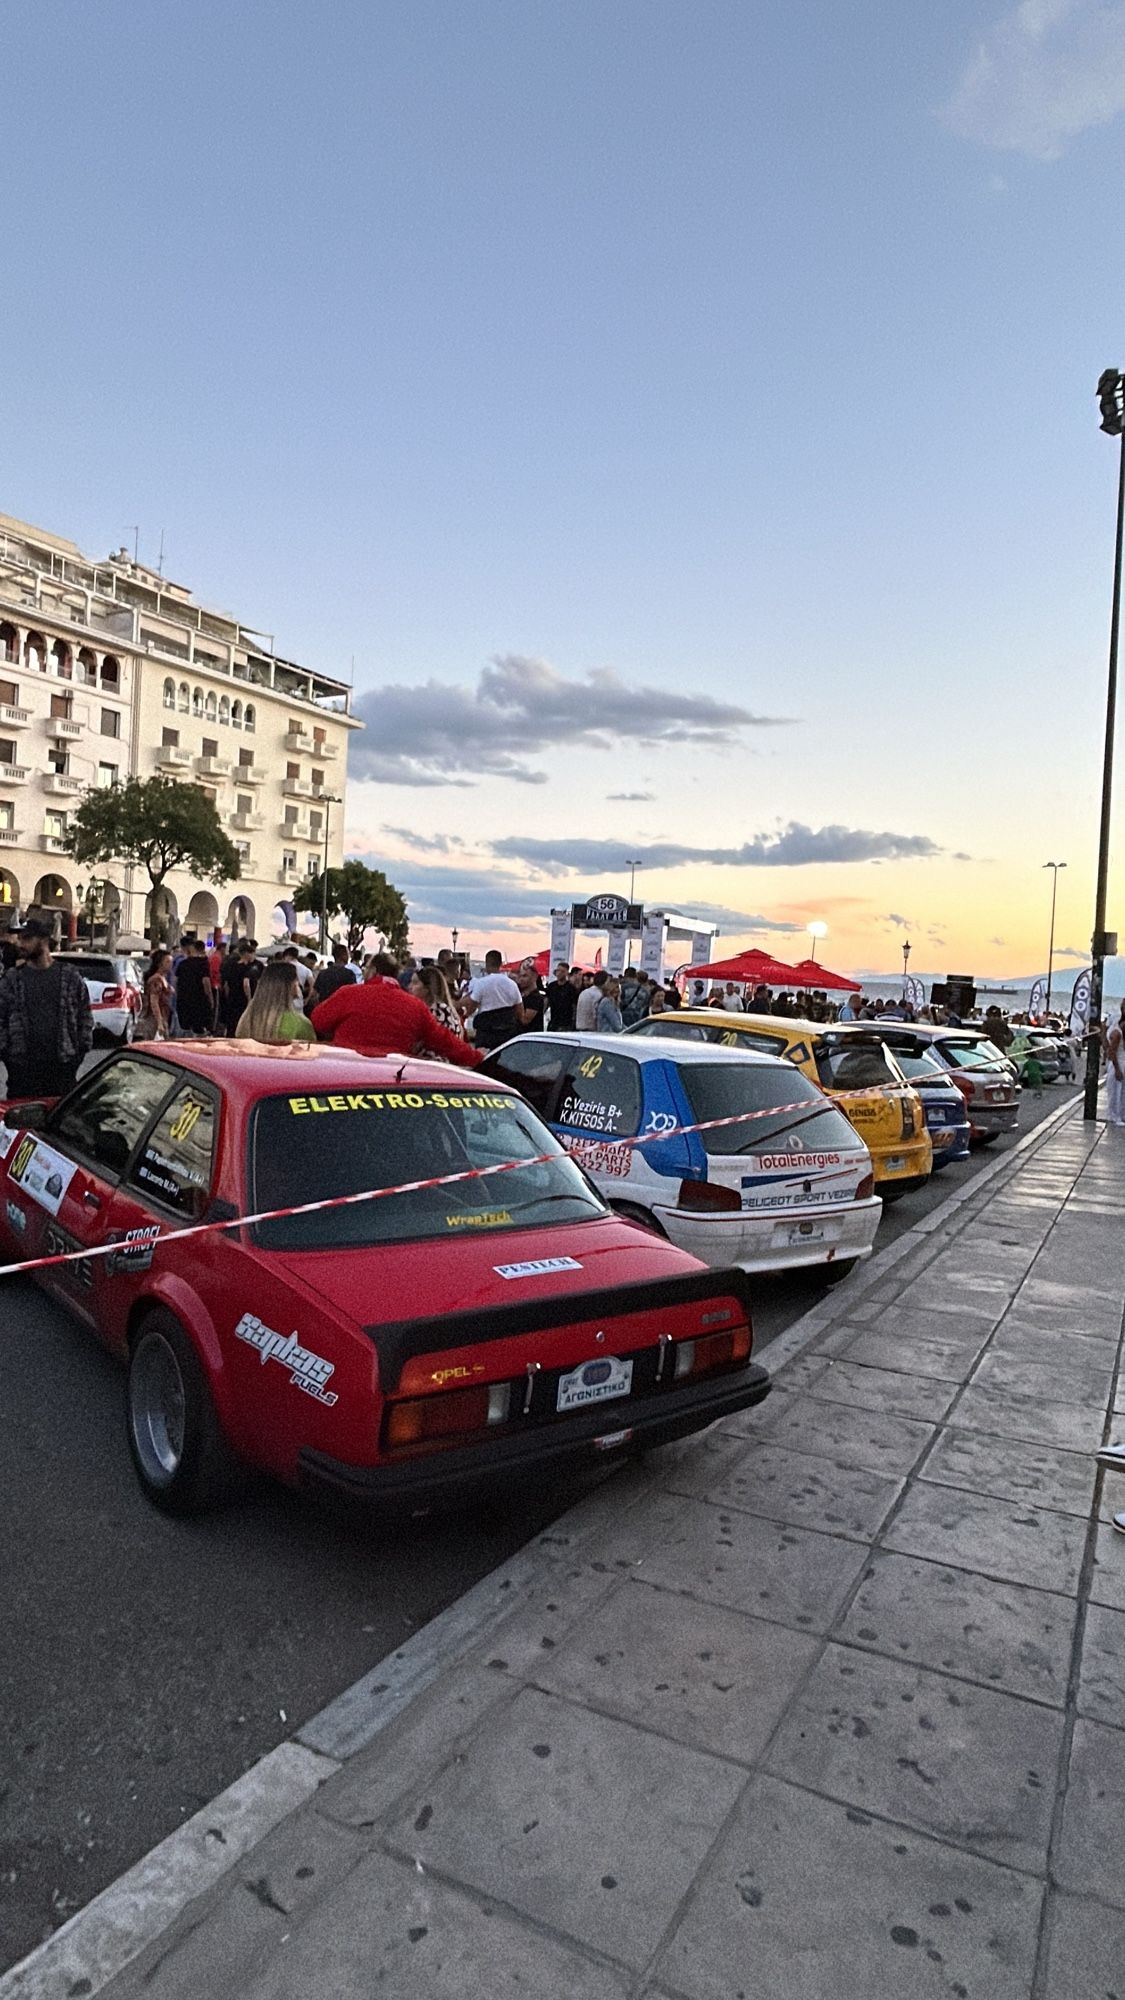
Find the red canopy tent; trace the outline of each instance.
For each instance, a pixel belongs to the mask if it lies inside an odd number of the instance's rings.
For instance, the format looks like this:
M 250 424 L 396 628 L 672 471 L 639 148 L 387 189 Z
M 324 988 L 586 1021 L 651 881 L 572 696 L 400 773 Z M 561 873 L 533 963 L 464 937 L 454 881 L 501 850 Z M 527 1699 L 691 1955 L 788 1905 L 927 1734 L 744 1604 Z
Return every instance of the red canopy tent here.
M 501 969 L 506 973 L 513 974 L 530 961 L 538 975 L 545 977 L 552 969 L 550 950 L 545 949 L 536 954 L 518 958 L 504 964 Z
M 751 949 L 726 960 L 700 965 L 690 965 L 682 968 L 683 979 L 726 980 L 745 984 L 792 985 L 794 968 L 757 949 Z
M 791 969 L 787 979 L 790 986 L 827 991 L 840 991 L 857 992 L 862 989 L 859 983 L 833 971 L 811 959 L 805 959 Z

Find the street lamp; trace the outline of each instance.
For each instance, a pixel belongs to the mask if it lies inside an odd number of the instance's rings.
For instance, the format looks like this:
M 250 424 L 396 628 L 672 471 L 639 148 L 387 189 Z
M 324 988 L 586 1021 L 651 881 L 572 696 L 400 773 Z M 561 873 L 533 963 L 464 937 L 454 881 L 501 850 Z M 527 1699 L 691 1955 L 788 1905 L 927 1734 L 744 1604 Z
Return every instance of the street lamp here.
M 823 921 L 815 920 L 807 924 L 807 929 L 812 941 L 811 957 L 813 962 L 817 963 L 817 942 L 827 934 L 827 926 Z
M 459 932 L 457 928 L 453 927 L 451 931 L 452 948 L 454 957 L 457 955 L 457 951 Z
M 330 807 L 332 803 L 342 803 L 342 796 L 324 793 L 320 797 L 325 807 L 324 836 L 324 852 L 320 922 L 320 951 L 322 955 L 327 952 L 328 921 L 328 890 Z
M 903 963 L 903 984 L 904 1000 L 906 996 L 909 959 L 912 947 L 909 941 L 905 940 L 902 947 Z
M 1048 861 L 1043 867 L 1052 870 L 1052 884 L 1047 981 L 1045 1011 L 1049 1015 L 1051 1007 L 1051 1001 L 1057 886 L 1057 875 L 1060 869 L 1066 869 L 1067 862 Z
M 635 872 L 645 864 L 640 860 L 633 860 L 627 859 L 625 865 L 630 871 L 629 901 L 631 906 L 634 899 L 634 890 Z
M 1107 894 L 1123 543 L 1125 524 L 1125 382 L 1117 369 L 1106 369 L 1098 380 L 1097 395 L 1102 415 L 1100 428 L 1108 435 L 1120 439 L 1114 568 L 1109 649 L 1106 723 L 1104 749 L 1099 844 L 1087 1036 L 1087 1059 L 1083 1113 L 1084 1121 L 1091 1122 L 1096 1118 L 1106 945 L 1105 927 Z

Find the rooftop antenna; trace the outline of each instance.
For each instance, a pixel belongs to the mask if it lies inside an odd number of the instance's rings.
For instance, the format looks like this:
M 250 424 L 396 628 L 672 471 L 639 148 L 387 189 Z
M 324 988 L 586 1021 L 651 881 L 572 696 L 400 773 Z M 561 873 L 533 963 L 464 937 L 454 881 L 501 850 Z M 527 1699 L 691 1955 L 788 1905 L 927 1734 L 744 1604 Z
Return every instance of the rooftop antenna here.
M 163 527 L 160 532 L 160 542 L 158 564 L 158 573 L 162 578 L 163 572 L 164 550 L 164 532 Z

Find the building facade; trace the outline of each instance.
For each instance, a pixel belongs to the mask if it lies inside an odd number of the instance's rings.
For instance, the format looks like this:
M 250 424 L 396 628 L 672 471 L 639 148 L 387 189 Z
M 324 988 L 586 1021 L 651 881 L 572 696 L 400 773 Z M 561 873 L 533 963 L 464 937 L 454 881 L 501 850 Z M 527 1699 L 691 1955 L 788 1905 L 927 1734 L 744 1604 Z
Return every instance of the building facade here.
M 194 783 L 208 794 L 240 855 L 239 879 L 220 888 L 175 870 L 165 879 L 165 913 L 173 937 L 181 928 L 269 936 L 278 907 L 287 922 L 293 893 L 302 880 L 342 861 L 348 735 L 355 727 L 348 685 L 276 656 L 272 638 L 194 600 L 191 593 L 120 551 L 103 562 L 91 560 L 70 542 L 0 513 L 0 920 L 33 910 L 53 914 L 63 937 L 92 930 L 148 935 L 151 887 L 145 870 L 115 861 L 84 870 L 65 853 L 69 819 L 88 788 L 161 773 Z

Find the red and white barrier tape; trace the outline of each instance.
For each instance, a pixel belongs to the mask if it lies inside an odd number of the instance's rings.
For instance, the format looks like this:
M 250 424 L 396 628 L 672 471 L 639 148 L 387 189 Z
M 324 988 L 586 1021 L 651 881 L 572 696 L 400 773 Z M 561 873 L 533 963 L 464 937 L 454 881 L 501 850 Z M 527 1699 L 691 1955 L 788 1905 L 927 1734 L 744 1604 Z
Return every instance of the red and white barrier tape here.
M 258 1225 L 271 1220 L 293 1217 L 360 1204 L 393 1195 L 417 1192 L 548 1164 L 560 1156 L 553 1152 L 380 1188 L 273 1209 L 219 1221 L 201 1223 L 164 1231 L 150 1242 L 153 1249 L 166 1243 Z M 593 1132 L 588 1135 L 591 1142 L 626 1151 L 690 1134 L 734 1126 L 765 1118 L 785 1118 L 802 1112 L 807 1117 L 818 1116 L 831 1107 L 828 1103 L 811 1104 L 809 1099 L 687 1125 L 676 1125 L 667 1131 L 620 1139 Z M 120 1239 L 81 1249 L 0 1265 L 0 1278 L 68 1263 L 93 1260 L 141 1247 Z M 569 1136 L 581 1143 L 585 1134 L 575 1133 Z

